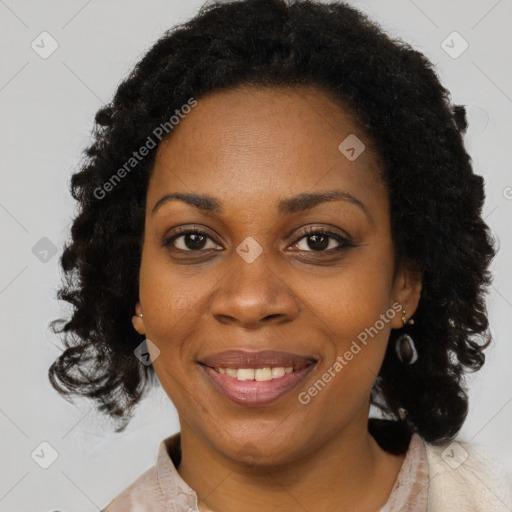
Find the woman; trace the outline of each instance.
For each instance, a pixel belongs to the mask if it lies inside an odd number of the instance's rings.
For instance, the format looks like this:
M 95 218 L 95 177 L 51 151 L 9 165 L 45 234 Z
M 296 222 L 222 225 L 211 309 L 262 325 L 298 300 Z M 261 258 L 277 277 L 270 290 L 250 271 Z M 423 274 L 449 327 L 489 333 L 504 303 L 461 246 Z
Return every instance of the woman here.
M 245 0 L 207 5 L 194 19 L 166 33 L 147 53 L 119 88 L 112 102 L 96 113 L 95 141 L 87 150 L 88 161 L 72 180 L 72 194 L 81 205 L 61 261 L 68 280 L 58 296 L 74 306 L 72 318 L 54 331 L 66 334 L 66 349 L 49 370 L 50 381 L 62 394 L 82 394 L 98 401 L 100 410 L 121 421 L 121 432 L 145 389 L 159 381 L 179 413 L 180 432 L 161 441 L 157 463 L 104 508 L 107 512 L 128 511 L 380 511 L 511 510 L 510 484 L 474 445 L 455 440 L 469 408 L 463 381 L 466 372 L 480 369 L 490 340 L 484 293 L 491 280 L 488 269 L 495 252 L 490 232 L 481 215 L 484 199 L 483 178 L 474 174 L 462 138 L 467 126 L 464 107 L 453 105 L 428 60 L 405 43 L 392 40 L 360 12 L 343 3 L 321 4 L 307 1 Z M 369 418 L 370 404 L 381 410 L 382 418 Z

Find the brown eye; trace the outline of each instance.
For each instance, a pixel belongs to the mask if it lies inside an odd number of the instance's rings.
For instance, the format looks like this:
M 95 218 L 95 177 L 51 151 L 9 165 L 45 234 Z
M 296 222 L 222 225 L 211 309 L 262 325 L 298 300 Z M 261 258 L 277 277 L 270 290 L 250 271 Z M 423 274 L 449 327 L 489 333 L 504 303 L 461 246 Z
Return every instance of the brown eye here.
M 217 244 L 213 243 L 213 246 L 208 247 L 208 241 L 214 242 L 207 233 L 203 231 L 195 229 L 187 229 L 165 239 L 163 245 L 165 247 L 171 247 L 179 251 L 190 252 L 196 252 L 204 250 L 213 249 L 217 248 Z
M 293 245 L 299 249 L 299 250 L 307 252 L 325 252 L 338 251 L 345 248 L 353 246 L 347 239 L 338 234 L 328 231 L 311 229 L 304 235 Z M 302 242 L 302 247 L 299 246 Z
M 305 237 L 303 237 L 303 240 L 306 240 L 306 243 L 309 248 L 315 251 L 322 251 L 328 248 L 332 239 L 328 235 L 322 234 L 316 234 L 312 235 L 308 235 Z M 300 249 L 303 250 L 305 249 Z

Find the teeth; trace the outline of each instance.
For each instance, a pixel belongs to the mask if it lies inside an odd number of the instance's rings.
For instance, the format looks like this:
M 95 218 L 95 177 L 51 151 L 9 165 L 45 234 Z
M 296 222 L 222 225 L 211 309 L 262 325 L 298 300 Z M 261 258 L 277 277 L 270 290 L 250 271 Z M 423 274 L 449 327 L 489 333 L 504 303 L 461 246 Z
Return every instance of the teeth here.
M 254 380 L 255 374 L 255 370 L 253 369 L 238 369 L 237 374 L 237 379 L 240 380 Z
M 281 377 L 294 371 L 293 367 L 275 367 L 273 368 L 266 367 L 256 369 L 248 368 L 244 369 L 242 368 L 238 369 L 228 368 L 215 368 L 220 373 L 239 380 L 248 381 L 246 380 L 266 381 Z
M 257 369 L 256 369 L 254 373 L 254 377 L 256 381 L 265 381 L 272 380 L 272 369 L 268 367 L 267 368 Z
M 272 368 L 272 372 L 271 370 L 272 376 L 273 378 L 277 378 L 282 376 L 285 375 L 286 371 L 284 367 L 275 367 L 277 368 Z M 293 372 L 293 367 L 292 370 Z

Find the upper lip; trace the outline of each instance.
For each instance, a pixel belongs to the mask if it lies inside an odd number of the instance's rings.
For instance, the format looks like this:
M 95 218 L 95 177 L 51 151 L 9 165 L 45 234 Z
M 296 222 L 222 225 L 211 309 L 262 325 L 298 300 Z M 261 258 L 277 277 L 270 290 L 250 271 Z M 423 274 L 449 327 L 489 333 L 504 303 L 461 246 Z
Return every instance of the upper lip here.
M 228 350 L 221 352 L 212 354 L 202 357 L 199 362 L 207 366 L 214 368 L 231 368 L 235 369 L 244 368 L 283 367 L 292 367 L 296 370 L 304 367 L 317 361 L 314 357 L 272 350 L 267 350 L 252 352 L 241 350 Z

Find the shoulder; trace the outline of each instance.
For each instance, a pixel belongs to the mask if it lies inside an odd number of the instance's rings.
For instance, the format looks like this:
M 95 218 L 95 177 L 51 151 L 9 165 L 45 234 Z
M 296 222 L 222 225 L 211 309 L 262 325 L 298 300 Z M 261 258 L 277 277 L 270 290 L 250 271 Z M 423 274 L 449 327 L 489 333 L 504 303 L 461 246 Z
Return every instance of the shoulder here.
M 429 468 L 429 512 L 440 512 L 455 510 L 462 512 L 482 512 L 492 510 L 496 512 L 512 510 L 512 483 L 503 463 L 496 455 L 486 447 L 460 439 L 454 441 L 435 445 L 425 442 L 425 446 Z
M 164 509 L 162 507 L 165 503 L 158 481 L 157 471 L 156 466 L 153 466 L 141 475 L 130 485 L 126 488 L 105 507 L 101 512 L 156 512 Z
M 161 441 L 158 452 L 157 463 L 141 475 L 129 486 L 125 489 L 100 512 L 181 512 L 189 510 L 196 510 L 197 495 L 180 476 L 176 468 L 179 464 L 181 453 L 180 432 Z

